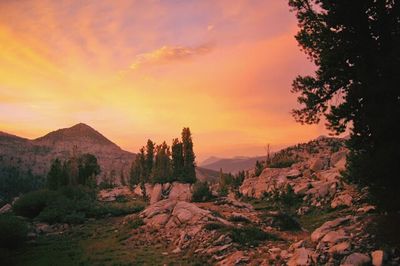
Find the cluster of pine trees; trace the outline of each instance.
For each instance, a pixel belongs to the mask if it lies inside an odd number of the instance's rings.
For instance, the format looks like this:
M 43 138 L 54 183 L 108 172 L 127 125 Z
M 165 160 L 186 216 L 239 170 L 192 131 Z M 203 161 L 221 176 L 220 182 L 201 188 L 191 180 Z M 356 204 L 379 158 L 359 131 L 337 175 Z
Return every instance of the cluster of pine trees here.
M 132 165 L 130 175 L 130 186 L 147 183 L 164 183 L 177 181 L 185 183 L 193 183 L 196 181 L 195 164 L 195 155 L 193 151 L 193 143 L 190 130 L 189 128 L 183 128 L 182 133 L 181 140 L 174 139 L 170 148 L 165 141 L 161 145 L 156 145 L 153 141 L 149 139 L 146 146 L 140 149 Z
M 244 180 L 248 174 L 249 173 L 244 171 L 240 171 L 235 175 L 234 175 L 230 173 L 223 173 L 222 169 L 220 169 L 219 186 L 219 191 L 218 191 L 221 196 L 227 196 L 230 190 L 231 191 L 237 191 L 238 189 L 242 184 Z
M 69 185 L 75 185 L 94 186 L 96 185 L 96 181 L 95 177 L 100 173 L 100 167 L 95 156 L 91 154 L 83 154 L 78 157 L 75 153 L 72 157 L 68 159 L 63 161 L 58 158 L 53 161 L 51 165 L 50 170 L 47 176 L 47 186 L 49 189 L 56 190 L 61 187 Z

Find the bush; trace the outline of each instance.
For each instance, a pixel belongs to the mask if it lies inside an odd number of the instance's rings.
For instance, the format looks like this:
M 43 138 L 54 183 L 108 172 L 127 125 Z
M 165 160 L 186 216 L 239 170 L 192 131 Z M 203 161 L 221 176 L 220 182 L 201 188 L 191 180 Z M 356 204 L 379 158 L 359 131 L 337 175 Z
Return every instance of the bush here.
M 53 191 L 45 190 L 40 190 L 36 191 L 30 192 L 20 197 L 15 203 L 13 207 L 14 212 L 18 215 L 30 218 L 36 217 L 48 204 L 50 202 L 55 199 L 58 195 L 58 193 Z
M 209 188 L 209 186 L 207 182 L 198 182 L 194 184 L 193 190 L 192 201 L 195 202 L 204 202 L 208 201 L 212 198 L 212 194 Z
M 77 186 L 67 186 L 60 189 L 59 192 L 63 195 L 69 199 L 74 200 L 86 200 L 88 201 L 97 199 L 96 198 L 96 192 L 95 190 L 85 186 L 79 185 Z
M 72 224 L 81 224 L 85 222 L 85 217 L 86 219 L 85 213 L 81 212 L 72 211 L 74 212 L 71 213 L 66 215 L 63 220 L 65 223 Z
M 128 224 L 131 229 L 136 229 L 143 225 L 144 225 L 144 223 L 143 219 L 139 217 L 135 217 L 134 219 L 128 221 Z
M 265 232 L 259 228 L 254 226 L 245 226 L 247 227 L 237 228 L 232 228 L 231 232 L 231 236 L 233 241 L 242 245 L 248 245 L 257 246 L 261 241 L 270 240 L 274 240 L 277 238 L 276 237 L 272 235 Z
M 27 223 L 15 216 L 10 214 L 2 214 L 0 217 L 0 248 L 15 248 L 22 244 L 26 238 L 28 231 L 28 227 Z
M 209 231 L 222 229 L 226 227 L 226 226 L 220 223 L 207 223 L 204 227 L 205 229 Z

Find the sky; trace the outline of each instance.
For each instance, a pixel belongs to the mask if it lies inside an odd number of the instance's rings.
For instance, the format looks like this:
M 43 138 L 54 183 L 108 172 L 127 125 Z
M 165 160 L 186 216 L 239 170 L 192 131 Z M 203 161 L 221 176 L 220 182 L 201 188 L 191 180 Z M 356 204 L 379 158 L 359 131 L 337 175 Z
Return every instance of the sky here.
M 87 123 L 124 149 L 135 152 L 150 138 L 158 143 L 179 136 L 183 127 L 191 127 L 197 160 L 201 161 L 212 155 L 222 157 L 264 155 L 267 143 L 274 150 L 293 144 L 307 141 L 327 133 L 323 125 L 301 125 L 295 122 L 290 113 L 291 109 L 297 107 L 296 96 L 290 93 L 292 80 L 298 75 L 313 74 L 314 67 L 297 45 L 294 36 L 298 29 L 294 14 L 290 12 L 286 1 L 266 0 L 157 0 L 142 1 L 122 0 L 108 1 L 20 0 L 22 1 L 0 1 L 0 130 L 28 138 L 36 138 L 56 129 L 68 127 L 80 122 Z

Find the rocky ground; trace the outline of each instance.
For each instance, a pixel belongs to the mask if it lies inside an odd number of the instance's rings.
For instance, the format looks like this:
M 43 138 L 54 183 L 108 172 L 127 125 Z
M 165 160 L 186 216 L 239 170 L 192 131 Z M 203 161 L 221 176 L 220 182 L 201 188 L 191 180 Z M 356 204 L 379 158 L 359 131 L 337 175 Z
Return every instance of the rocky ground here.
M 376 265 L 400 265 L 400 231 L 397 225 L 400 221 L 399 215 L 383 214 L 368 202 L 368 190 L 359 189 L 343 180 L 340 173 L 345 167 L 346 152 L 342 140 L 322 138 L 311 142 L 283 150 L 284 158 L 294 161 L 290 166 L 278 168 L 266 168 L 259 176 L 247 177 L 237 191 L 232 191 L 228 197 L 217 197 L 208 202 L 191 203 L 192 185 L 178 183 L 146 185 L 145 189 L 149 204 L 142 212 L 115 219 L 112 226 L 118 236 L 114 249 L 118 253 L 122 250 L 129 255 L 120 255 L 125 259 L 125 263 L 135 265 L 138 259 L 137 253 L 145 248 L 160 247 L 151 254 L 154 258 L 138 265 L 161 265 L 172 262 L 182 265 Z M 142 196 L 143 192 L 140 186 L 132 190 L 126 186 L 113 189 L 100 191 L 97 198 L 101 201 L 115 201 L 122 197 L 134 198 Z M 49 226 L 45 224 L 35 224 L 35 234 L 40 235 L 65 234 L 76 229 L 63 225 Z M 96 227 L 90 238 L 108 231 L 107 227 Z M 113 257 L 110 261 L 100 261 L 104 264 L 111 264 L 118 259 Z
M 209 263 L 221 265 L 398 265 L 400 261 L 398 250 L 375 241 L 376 236 L 368 230 L 377 219 L 375 207 L 367 203 L 367 191 L 358 189 L 344 181 L 340 173 L 345 167 L 346 152 L 342 140 L 322 138 L 309 143 L 290 148 L 289 153 L 292 158 L 296 158 L 296 162 L 288 168 L 265 168 L 261 175 L 245 179 L 239 190 L 239 197 L 219 198 L 211 202 L 201 203 L 189 203 L 190 186 L 181 184 L 148 186 L 151 205 L 137 216 L 126 217 L 125 223 L 131 219 L 142 218 L 145 224 L 132 232 L 132 239 L 138 236 L 145 240 L 143 244 L 150 245 L 155 241 L 167 241 L 170 247 L 168 252 L 175 254 L 191 254 L 205 258 Z M 185 197 L 168 197 L 168 190 L 173 191 L 176 186 Z M 279 206 L 272 203 L 289 197 L 291 201 Z

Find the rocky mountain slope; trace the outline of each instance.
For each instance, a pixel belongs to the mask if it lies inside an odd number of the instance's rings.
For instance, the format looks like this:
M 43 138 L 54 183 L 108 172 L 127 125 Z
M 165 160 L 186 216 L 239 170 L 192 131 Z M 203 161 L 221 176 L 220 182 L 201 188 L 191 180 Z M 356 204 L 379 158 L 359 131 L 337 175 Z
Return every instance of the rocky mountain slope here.
M 193 188 L 187 184 L 146 185 L 146 192 L 150 199 L 150 205 L 138 215 L 136 214 L 125 217 L 123 223 L 131 223 L 141 218 L 143 225 L 131 232 L 124 245 L 136 246 L 141 245 L 150 246 L 160 243 L 168 243 L 169 250 L 164 254 L 180 254 L 184 256 L 199 257 L 214 265 L 396 265 L 400 262 L 400 255 L 397 249 L 392 247 L 376 235 L 383 228 L 378 225 L 381 218 L 374 206 L 368 204 L 368 193 L 366 189 L 359 189 L 343 180 L 339 172 L 344 169 L 347 151 L 341 139 L 329 138 L 320 138 L 311 142 L 287 148 L 277 154 L 274 163 L 280 168 L 265 168 L 261 175 L 246 178 L 237 193 L 231 193 L 226 197 L 218 197 L 208 202 L 198 203 L 190 202 L 190 194 Z M 141 193 L 140 189 L 129 193 Z
M 237 156 L 239 157 L 227 158 L 223 158 L 211 157 L 207 159 L 200 164 L 201 167 L 204 168 L 216 171 L 220 171 L 220 169 L 222 169 L 224 173 L 230 173 L 235 174 L 239 172 L 239 171 L 246 170 L 253 168 L 257 160 L 265 160 L 265 156 L 253 157 L 241 157 Z
M 130 165 L 134 158 L 134 154 L 123 150 L 100 133 L 86 124 L 81 123 L 68 128 L 60 129 L 49 133 L 42 137 L 32 140 L 27 139 L 5 133 L 0 133 L 0 168 L 11 167 L 15 167 L 23 171 L 31 170 L 34 175 L 46 175 L 52 160 L 56 158 L 60 158 L 65 159 L 71 156 L 75 146 L 78 153 L 91 153 L 96 156 L 101 167 L 100 179 L 111 175 L 115 175 L 116 179 L 123 173 L 126 178 L 129 174 Z

